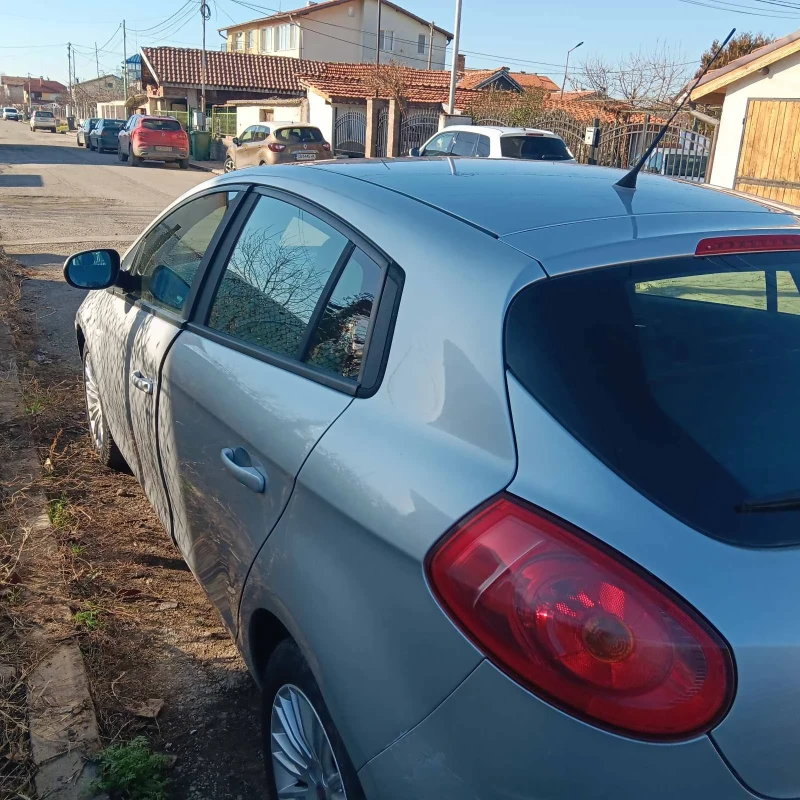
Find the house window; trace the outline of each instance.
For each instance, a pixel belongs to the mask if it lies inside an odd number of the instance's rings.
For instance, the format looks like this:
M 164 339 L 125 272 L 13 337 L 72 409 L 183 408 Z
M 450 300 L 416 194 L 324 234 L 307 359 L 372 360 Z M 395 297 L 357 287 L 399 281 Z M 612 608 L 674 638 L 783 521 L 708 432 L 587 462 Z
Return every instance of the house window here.
M 242 51 L 244 48 L 244 36 L 243 32 L 237 32 L 234 37 L 235 49 L 237 51 Z
M 380 50 L 390 52 L 393 50 L 393 31 L 381 30 L 380 33 Z
M 256 30 L 247 31 L 247 51 L 251 52 L 255 51 L 256 34 Z
M 262 52 L 274 52 L 273 37 L 273 27 L 267 27 L 260 30 L 260 48 Z
M 426 48 L 427 38 L 423 33 L 418 36 L 418 54 L 424 55 L 426 52 Z
M 290 24 L 281 24 L 277 29 L 278 44 L 276 49 L 280 51 L 284 50 L 295 49 L 297 46 L 297 26 L 294 23 Z
M 269 122 L 273 121 L 274 117 L 274 109 L 270 108 L 260 108 L 259 111 L 259 122 Z

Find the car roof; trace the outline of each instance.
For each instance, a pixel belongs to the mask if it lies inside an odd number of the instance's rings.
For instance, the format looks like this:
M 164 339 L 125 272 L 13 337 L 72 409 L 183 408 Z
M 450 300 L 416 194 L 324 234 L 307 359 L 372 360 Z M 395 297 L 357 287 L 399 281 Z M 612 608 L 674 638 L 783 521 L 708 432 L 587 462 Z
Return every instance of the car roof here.
M 443 132 L 470 132 L 488 134 L 499 134 L 500 136 L 515 135 L 522 135 L 530 133 L 535 133 L 556 138 L 562 138 L 553 132 L 545 129 L 534 128 L 486 125 L 452 125 L 445 128 L 430 138 L 433 138 Z
M 754 199 L 747 199 L 731 193 L 655 175 L 640 174 L 636 192 L 617 189 L 614 184 L 625 174 L 623 170 L 564 162 L 540 162 L 515 159 L 429 158 L 367 159 L 335 161 L 299 167 L 317 173 L 336 173 L 398 193 L 462 219 L 499 237 L 514 233 L 570 223 L 635 215 L 660 215 L 694 212 L 787 213 Z M 299 169 L 296 164 L 286 169 Z

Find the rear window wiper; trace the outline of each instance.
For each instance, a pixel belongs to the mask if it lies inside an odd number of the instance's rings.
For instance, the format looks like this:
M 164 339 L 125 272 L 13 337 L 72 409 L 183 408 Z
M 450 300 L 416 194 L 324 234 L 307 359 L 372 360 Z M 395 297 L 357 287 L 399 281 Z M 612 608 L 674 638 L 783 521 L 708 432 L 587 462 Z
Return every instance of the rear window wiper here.
M 797 493 L 760 500 L 747 500 L 736 506 L 734 510 L 738 513 L 747 513 L 770 512 L 789 511 L 800 510 L 800 494 L 795 494 Z

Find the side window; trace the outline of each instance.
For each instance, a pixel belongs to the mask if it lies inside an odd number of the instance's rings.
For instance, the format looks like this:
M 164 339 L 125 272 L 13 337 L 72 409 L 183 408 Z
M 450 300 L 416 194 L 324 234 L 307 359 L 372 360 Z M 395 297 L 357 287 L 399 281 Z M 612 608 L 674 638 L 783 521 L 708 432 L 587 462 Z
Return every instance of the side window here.
M 457 133 L 454 144 L 451 150 L 451 154 L 455 156 L 472 156 L 475 151 L 478 135 L 476 134 L 462 131 Z
M 351 256 L 336 284 L 309 344 L 306 362 L 355 381 L 359 375 L 372 311 L 381 283 L 381 270 L 375 262 L 359 250 L 355 250 Z
M 450 149 L 452 145 L 455 134 L 444 132 L 434 138 L 424 149 L 423 154 L 427 156 L 445 155 L 449 154 Z
M 216 192 L 189 202 L 170 214 L 157 224 L 146 236 L 139 247 L 132 274 L 140 279 L 140 286 L 137 295 L 144 301 L 156 306 L 178 311 L 183 308 L 198 269 L 211 240 L 222 221 L 230 204 L 235 196 L 236 192 Z
M 245 144 L 250 142 L 254 140 L 255 127 L 251 127 L 246 129 L 240 138 L 240 143 Z
M 490 157 L 490 140 L 488 136 L 484 135 L 479 135 L 477 144 L 476 155 L 479 157 Z
M 282 201 L 262 196 L 243 229 L 224 272 L 209 314 L 208 327 L 235 337 L 280 355 L 297 358 L 307 325 L 328 280 L 348 244 L 344 236 L 310 213 Z

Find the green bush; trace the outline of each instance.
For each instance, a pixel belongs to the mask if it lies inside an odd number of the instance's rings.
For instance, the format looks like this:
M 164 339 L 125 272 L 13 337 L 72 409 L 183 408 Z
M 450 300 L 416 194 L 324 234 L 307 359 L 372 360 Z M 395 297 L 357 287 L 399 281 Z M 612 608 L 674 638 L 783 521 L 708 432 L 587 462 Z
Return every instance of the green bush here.
M 165 774 L 168 761 L 167 757 L 152 752 L 145 737 L 139 736 L 127 743 L 109 747 L 104 750 L 99 759 L 101 778 L 95 784 L 95 789 L 109 793 L 112 797 L 122 800 L 165 800 L 168 780 Z

